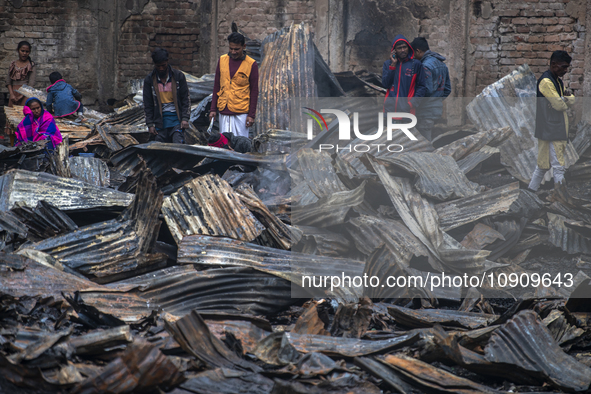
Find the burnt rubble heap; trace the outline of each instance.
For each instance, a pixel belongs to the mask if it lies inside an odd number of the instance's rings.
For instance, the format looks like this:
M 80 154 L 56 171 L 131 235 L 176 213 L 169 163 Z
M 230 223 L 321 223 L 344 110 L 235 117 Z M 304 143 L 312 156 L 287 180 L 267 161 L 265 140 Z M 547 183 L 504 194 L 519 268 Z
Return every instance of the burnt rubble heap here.
M 84 123 L 60 120 L 65 140 L 49 159 L 37 143 L 0 149 L 0 392 L 23 393 L 371 393 L 582 392 L 591 389 L 591 310 L 587 301 L 591 284 L 591 180 L 590 126 L 581 121 L 567 151 L 567 186 L 546 184 L 538 194 L 525 189 L 535 163 L 532 111 L 525 97 L 535 88 L 535 78 L 526 64 L 486 89 L 465 108 L 471 125 L 442 130 L 432 144 L 415 131 L 416 141 L 405 144 L 404 152 L 359 153 L 345 150 L 332 154 L 318 150 L 319 144 L 334 141 L 337 128 L 330 118 L 327 129 L 309 141 L 302 132 L 288 130 L 290 115 L 288 97 L 341 97 L 346 104 L 358 96 L 384 97 L 379 76 L 367 72 L 332 74 L 315 48 L 305 24 L 282 30 L 261 42 L 248 41 L 261 60 L 261 110 L 251 154 L 206 146 L 204 136 L 211 97 L 203 94 L 212 78 L 193 78 L 194 107 L 187 145 L 148 142 L 141 103 L 130 100 L 110 115 L 89 112 Z M 552 282 L 519 286 L 377 287 L 346 284 L 306 287 L 304 277 L 333 275 L 428 278 L 442 272 L 449 275 L 523 279 L 547 272 Z M 19 123 L 18 112 L 7 109 L 9 124 Z

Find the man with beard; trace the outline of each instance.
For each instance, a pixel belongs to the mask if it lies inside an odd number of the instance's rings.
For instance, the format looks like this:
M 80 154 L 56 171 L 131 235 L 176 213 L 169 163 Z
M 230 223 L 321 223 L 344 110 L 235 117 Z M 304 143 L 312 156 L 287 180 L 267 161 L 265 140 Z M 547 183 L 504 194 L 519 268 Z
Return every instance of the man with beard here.
M 258 66 L 254 59 L 243 53 L 246 47 L 244 36 L 236 31 L 228 36 L 229 48 L 229 53 L 221 56 L 217 65 L 215 76 L 213 96 L 209 118 L 213 120 L 218 110 L 220 115 L 219 122 L 220 133 L 231 133 L 237 136 L 249 137 L 249 129 L 254 123 L 259 90 L 258 85 Z
M 171 67 L 168 63 L 168 51 L 158 48 L 151 54 L 155 69 L 144 79 L 143 99 L 146 121 L 150 134 L 155 135 L 155 140 L 161 142 L 184 143 L 184 130 L 189 128 L 190 110 L 190 99 L 188 87 L 184 74 L 180 71 Z

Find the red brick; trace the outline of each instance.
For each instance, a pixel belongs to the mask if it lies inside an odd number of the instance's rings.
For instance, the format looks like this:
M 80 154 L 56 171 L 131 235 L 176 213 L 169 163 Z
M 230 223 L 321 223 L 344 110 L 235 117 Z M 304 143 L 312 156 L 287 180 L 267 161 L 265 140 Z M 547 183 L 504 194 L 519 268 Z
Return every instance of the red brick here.
M 519 26 L 516 28 L 516 32 L 519 33 L 528 33 L 530 32 L 530 28 L 526 26 Z
M 544 18 L 543 23 L 545 25 L 554 25 L 559 23 L 558 18 L 554 18 L 556 17 L 552 18 Z
M 562 41 L 560 35 L 556 34 L 552 34 L 554 35 L 548 35 L 544 36 L 544 41 L 547 42 L 557 42 Z
M 526 25 L 527 23 L 527 19 L 525 18 L 514 18 L 510 21 L 515 25 Z

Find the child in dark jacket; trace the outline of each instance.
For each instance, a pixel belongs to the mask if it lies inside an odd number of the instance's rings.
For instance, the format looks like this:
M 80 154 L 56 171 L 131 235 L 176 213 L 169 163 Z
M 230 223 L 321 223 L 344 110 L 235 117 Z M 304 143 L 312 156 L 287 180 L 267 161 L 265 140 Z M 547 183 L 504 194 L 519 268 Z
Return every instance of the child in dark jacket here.
M 80 93 L 70 85 L 65 82 L 59 72 L 52 72 L 49 77 L 51 84 L 47 89 L 48 92 L 46 106 L 47 110 L 54 113 L 54 117 L 63 117 L 77 113 L 82 117 L 83 111 L 83 104 L 79 101 L 83 98 Z

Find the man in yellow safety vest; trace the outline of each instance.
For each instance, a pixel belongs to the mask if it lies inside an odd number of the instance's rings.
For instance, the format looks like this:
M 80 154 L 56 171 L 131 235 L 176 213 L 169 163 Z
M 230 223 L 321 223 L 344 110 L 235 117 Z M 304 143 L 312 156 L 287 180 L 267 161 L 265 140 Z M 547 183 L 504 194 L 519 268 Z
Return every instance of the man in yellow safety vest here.
M 254 123 L 259 90 L 258 85 L 258 66 L 254 59 L 246 55 L 244 51 L 246 47 L 244 35 L 234 32 L 228 36 L 229 46 L 229 53 L 220 57 L 216 70 L 213 95 L 209 118 L 213 120 L 218 110 L 220 115 L 219 122 L 221 133 L 229 132 L 237 136 L 249 137 L 249 129 Z

